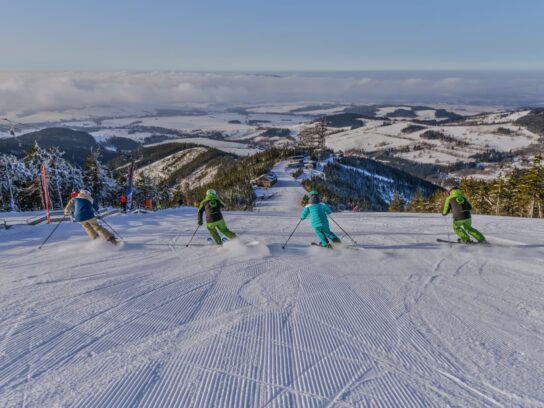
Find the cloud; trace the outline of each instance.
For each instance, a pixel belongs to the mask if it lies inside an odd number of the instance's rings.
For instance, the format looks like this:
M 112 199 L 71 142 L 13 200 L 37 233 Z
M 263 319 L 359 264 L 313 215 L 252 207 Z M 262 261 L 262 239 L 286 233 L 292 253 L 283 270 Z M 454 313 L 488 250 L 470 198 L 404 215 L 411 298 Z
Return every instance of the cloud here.
M 544 103 L 544 72 L 504 72 L 442 73 L 438 72 L 326 73 L 298 73 L 275 75 L 231 73 L 177 72 L 156 71 L 152 72 L 14 72 L 2 71 L 0 75 L 0 112 L 47 110 L 70 107 L 77 108 L 100 105 L 123 107 L 134 106 L 148 108 L 220 104 L 233 105 L 308 101 L 321 102 L 364 103 L 406 102 L 417 103 L 479 103 L 517 105 Z

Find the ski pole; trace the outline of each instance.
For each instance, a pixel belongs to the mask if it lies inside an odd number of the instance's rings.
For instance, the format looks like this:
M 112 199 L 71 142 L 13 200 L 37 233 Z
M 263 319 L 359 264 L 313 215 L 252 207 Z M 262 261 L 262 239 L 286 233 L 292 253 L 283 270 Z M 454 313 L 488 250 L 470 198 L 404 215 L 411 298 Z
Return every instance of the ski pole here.
M 109 228 L 114 234 L 115 235 L 117 235 L 120 239 L 124 241 L 124 238 L 115 230 L 113 228 L 103 217 L 100 217 L 100 218 Z
M 443 219 L 444 217 L 444 222 L 446 225 L 446 229 L 447 233 L 448 241 L 451 241 L 450 234 L 450 226 L 448 225 L 448 221 L 446 217 L 444 215 Z M 450 242 L 450 246 L 451 248 L 451 244 Z
M 61 224 L 66 218 L 66 215 L 64 215 L 62 219 L 57 224 L 51 232 L 42 243 L 38 248 L 39 251 L 51 237 L 55 232 Z
M 353 245 L 358 245 L 356 241 L 338 224 L 329 214 L 329 217 L 342 231 L 346 236 L 350 238 L 350 240 L 355 244 Z
M 185 246 L 188 247 L 191 243 L 193 239 L 201 225 L 199 224 L 192 235 L 189 241 Z
M 286 241 L 282 246 L 282 249 L 286 249 L 285 248 L 288 242 L 294 234 L 297 229 L 302 221 L 301 219 L 300 219 L 296 226 Z

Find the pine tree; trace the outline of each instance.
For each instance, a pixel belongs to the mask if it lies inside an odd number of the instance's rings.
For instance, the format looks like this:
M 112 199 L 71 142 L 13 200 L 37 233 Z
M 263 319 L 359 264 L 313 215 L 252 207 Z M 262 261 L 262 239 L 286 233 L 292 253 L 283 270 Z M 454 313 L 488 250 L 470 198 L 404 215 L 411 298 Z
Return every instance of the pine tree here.
M 98 158 L 96 152 L 91 150 L 85 160 L 84 166 L 83 179 L 84 186 L 95 198 L 102 187 L 101 184 L 99 174 L 99 168 Z
M 102 204 L 113 204 L 116 200 L 116 195 L 118 187 L 116 182 L 112 177 L 109 170 L 99 161 L 100 150 L 95 151 L 91 151 L 85 161 L 85 166 L 83 174 L 83 181 L 85 188 L 89 190 L 95 199 Z
M 18 166 L 17 159 L 13 156 L 2 154 L 0 156 L 0 209 L 11 211 L 18 211 L 17 198 L 18 194 L 17 184 L 19 178 L 17 175 L 17 170 Z
M 322 151 L 325 150 L 325 146 L 326 136 L 328 132 L 328 128 L 326 120 L 322 119 L 313 126 L 304 128 L 299 134 L 299 139 L 298 146 L 302 149 L 309 150 L 313 150 L 317 149 Z
M 538 217 L 542 218 L 542 212 L 544 185 L 544 168 L 542 165 L 542 157 L 539 155 L 535 157 L 531 166 L 523 175 L 520 179 L 519 192 L 518 191 L 519 198 L 524 208 L 524 213 L 529 217 Z
M 424 211 L 425 202 L 425 198 L 422 193 L 421 190 L 418 189 L 406 207 L 406 211 L 419 213 Z
M 395 192 L 392 199 L 390 203 L 389 210 L 391 212 L 404 212 L 406 203 L 405 199 L 397 192 Z

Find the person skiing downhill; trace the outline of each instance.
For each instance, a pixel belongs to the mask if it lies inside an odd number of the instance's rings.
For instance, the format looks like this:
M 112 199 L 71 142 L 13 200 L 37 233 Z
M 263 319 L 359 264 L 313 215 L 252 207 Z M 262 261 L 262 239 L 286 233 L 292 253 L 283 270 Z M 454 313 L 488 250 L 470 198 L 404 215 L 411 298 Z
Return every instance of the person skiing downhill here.
M 64 210 L 65 217 L 69 215 L 73 212 L 74 221 L 78 222 L 82 225 L 89 237 L 93 240 L 99 237 L 115 245 L 117 244 L 116 238 L 105 228 L 98 224 L 95 213 L 99 208 L 97 203 L 93 199 L 90 192 L 84 189 L 82 189 L 75 198 L 70 199 Z
M 305 206 L 300 216 L 301 220 L 305 220 L 310 215 L 310 223 L 320 240 L 320 245 L 323 247 L 332 247 L 328 239 L 335 243 L 340 243 L 341 241 L 330 229 L 327 215 L 332 213 L 332 211 L 328 205 L 321 202 L 319 194 L 316 190 L 309 193 L 309 204 Z
M 216 191 L 212 189 L 207 190 L 205 199 L 200 204 L 198 210 L 198 225 L 203 225 L 203 214 L 206 213 L 206 218 L 207 228 L 211 236 L 217 245 L 222 245 L 222 241 L 218 231 L 230 239 L 238 237 L 236 234 L 228 229 L 220 209 L 225 207 L 224 203 L 219 198 Z
M 486 240 L 483 234 L 474 228 L 472 226 L 471 210 L 473 208 L 468 198 L 464 194 L 459 186 L 453 186 L 448 192 L 449 194 L 445 201 L 442 212 L 442 216 L 447 216 L 451 211 L 453 218 L 453 230 L 459 237 L 458 241 L 464 243 L 468 244 L 472 242 L 470 239 L 471 236 L 479 242 L 485 242 Z

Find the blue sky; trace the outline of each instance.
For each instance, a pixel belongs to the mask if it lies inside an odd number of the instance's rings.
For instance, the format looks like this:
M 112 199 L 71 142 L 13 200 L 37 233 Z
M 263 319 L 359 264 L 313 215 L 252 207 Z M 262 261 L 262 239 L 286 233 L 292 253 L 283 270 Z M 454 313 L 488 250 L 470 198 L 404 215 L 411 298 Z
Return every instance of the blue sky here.
M 53 0 L 0 0 L 2 19 L 0 26 L 0 69 L 9 70 L 246 70 L 330 70 L 489 69 L 544 69 L 544 54 L 541 43 L 544 36 L 544 1 L 466 0 L 445 1 L 437 0 L 383 0 L 377 1 L 357 0 L 273 0 L 202 0 L 198 1 L 148 0 Z

